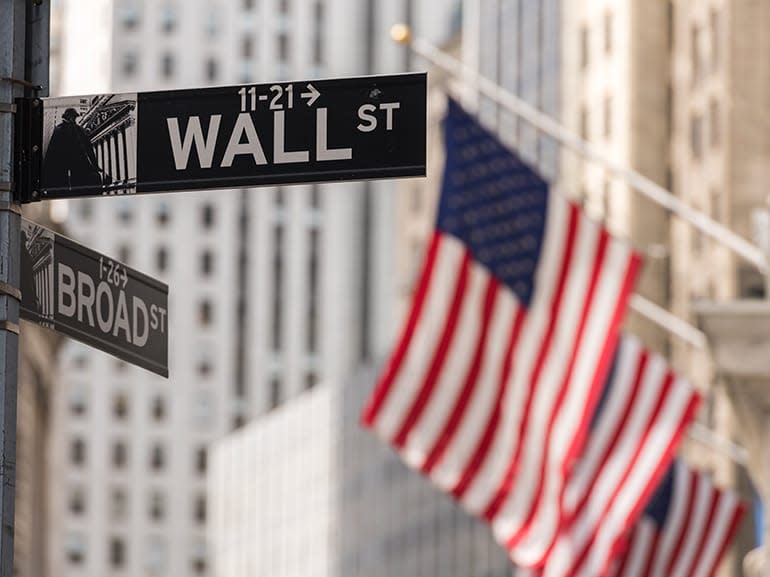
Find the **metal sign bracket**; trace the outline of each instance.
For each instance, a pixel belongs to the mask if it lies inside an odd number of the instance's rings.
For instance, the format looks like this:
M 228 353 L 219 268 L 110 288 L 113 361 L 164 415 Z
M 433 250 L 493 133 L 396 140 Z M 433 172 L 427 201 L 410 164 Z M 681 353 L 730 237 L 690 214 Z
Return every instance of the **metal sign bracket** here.
M 14 179 L 16 184 L 14 192 L 14 200 L 23 203 L 31 202 L 39 197 L 40 192 L 42 161 L 42 138 L 43 110 L 42 101 L 38 98 L 16 98 L 14 160 Z

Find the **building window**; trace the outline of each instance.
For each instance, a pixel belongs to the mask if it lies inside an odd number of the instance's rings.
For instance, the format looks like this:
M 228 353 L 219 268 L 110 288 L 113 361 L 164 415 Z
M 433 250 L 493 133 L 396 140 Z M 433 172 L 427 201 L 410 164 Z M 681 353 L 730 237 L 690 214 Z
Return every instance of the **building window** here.
M 709 104 L 709 118 L 710 140 L 710 144 L 712 148 L 716 148 L 720 146 L 721 142 L 721 119 L 719 102 L 715 99 L 712 99 Z
M 249 60 L 253 57 L 254 47 L 253 36 L 247 35 L 242 38 L 241 43 L 241 55 L 244 60 Z
M 211 275 L 213 271 L 213 253 L 209 250 L 205 250 L 201 253 L 200 264 L 200 269 L 201 275 L 206 277 Z
M 604 48 L 607 55 L 611 54 L 613 46 L 613 14 L 610 10 L 606 10 L 604 17 Z
M 148 512 L 150 519 L 154 522 L 158 522 L 164 520 L 166 515 L 166 506 L 165 497 L 163 493 L 159 491 L 153 491 L 150 496 Z
M 110 563 L 113 568 L 121 568 L 125 562 L 126 553 L 125 551 L 126 547 L 124 541 L 120 538 L 114 537 L 110 539 L 109 548 L 109 555 Z
M 157 536 L 150 536 L 147 542 L 146 557 L 145 562 L 148 572 L 153 575 L 160 575 L 164 573 L 166 566 L 166 542 Z
M 126 466 L 128 458 L 127 454 L 128 452 L 126 445 L 121 441 L 117 441 L 113 444 L 112 451 L 112 463 L 115 468 L 122 468 Z
M 84 465 L 86 462 L 86 445 L 84 440 L 79 438 L 73 440 L 70 447 L 70 457 L 72 464 L 77 465 Z
M 710 214 L 716 221 L 721 222 L 723 219 L 723 215 L 721 197 L 719 190 L 713 188 L 710 192 Z
M 284 15 L 288 14 L 288 13 L 290 9 L 290 1 L 288 0 L 279 0 L 279 12 Z
M 704 234 L 701 230 L 694 227 L 690 227 L 691 234 L 692 248 L 694 253 L 699 256 L 702 256 L 706 243 Z M 698 211 L 703 212 L 701 206 L 696 205 L 692 207 Z
M 123 77 L 130 78 L 135 76 L 138 70 L 138 56 L 134 51 L 130 51 L 123 54 L 121 65 L 121 70 Z
M 305 386 L 306 390 L 310 390 L 310 389 L 314 388 L 317 383 L 317 376 L 314 372 L 310 372 L 306 374 L 305 381 Z
M 84 513 L 86 509 L 86 498 L 85 491 L 80 487 L 76 487 L 71 492 L 69 498 L 69 511 L 75 515 L 80 515 Z
M 206 60 L 205 70 L 206 80 L 209 82 L 215 82 L 218 78 L 218 62 L 214 58 L 210 58 Z
M 700 80 L 702 71 L 701 66 L 700 32 L 700 29 L 696 26 L 692 26 L 690 33 L 690 51 L 691 71 L 693 84 L 697 84 Z
M 110 513 L 112 521 L 122 521 L 128 516 L 128 496 L 125 490 L 121 488 L 113 488 L 110 495 Z
M 193 517 L 196 522 L 203 525 L 206 521 L 207 515 L 207 503 L 206 499 L 204 495 L 199 495 L 194 499 L 193 512 Z
M 84 416 L 87 412 L 87 392 L 84 386 L 75 386 L 70 392 L 69 406 L 71 414 L 75 416 Z
M 197 429 L 204 429 L 210 427 L 214 412 L 212 395 L 206 390 L 198 390 L 192 400 L 192 409 L 191 414 L 193 426 Z
M 203 575 L 206 571 L 206 561 L 204 557 L 200 556 L 195 556 L 192 561 L 192 567 L 195 574 L 199 575 Z
M 703 145 L 703 126 L 702 117 L 699 115 L 692 115 L 690 121 L 690 138 L 691 154 L 693 159 L 698 160 L 702 157 Z
M 248 11 L 250 11 L 254 9 L 256 4 L 255 0 L 243 0 L 243 10 Z
M 164 227 L 170 222 L 170 217 L 171 217 L 169 205 L 166 201 L 159 201 L 156 206 L 156 221 L 159 226 Z
M 168 268 L 168 253 L 166 247 L 159 247 L 156 251 L 156 258 L 155 256 L 156 264 L 156 268 L 158 272 L 166 272 Z
M 283 300 L 283 254 L 284 230 L 282 225 L 279 224 L 274 226 L 273 235 L 274 244 L 273 263 L 273 286 L 272 329 L 271 342 L 273 351 L 280 351 L 282 346 Z
M 134 30 L 138 27 L 140 18 L 139 10 L 134 2 L 123 3 L 121 7 L 120 12 L 121 25 L 125 31 L 130 31 Z
M 121 420 L 126 418 L 128 414 L 128 399 L 124 393 L 117 393 L 113 399 L 113 416 Z
M 75 199 L 74 202 L 76 202 L 78 206 L 78 211 L 81 219 L 88 222 L 93 214 L 93 206 L 91 200 L 85 199 Z
M 237 430 L 243 427 L 246 423 L 246 419 L 244 415 L 238 415 L 234 416 L 232 423 L 232 430 Z
M 150 519 L 155 522 L 162 521 L 165 517 L 165 501 L 164 494 L 157 490 L 150 492 L 148 507 L 148 514 Z
M 173 4 L 167 2 L 163 7 L 161 15 L 161 29 L 166 34 L 172 33 L 176 29 L 177 19 L 176 10 Z
M 309 255 L 308 272 L 308 289 L 307 332 L 307 351 L 312 354 L 317 352 L 318 344 L 318 334 L 319 294 L 319 255 L 320 233 L 317 228 L 313 228 L 309 231 L 308 248 Z
M 205 447 L 199 447 L 195 453 L 195 470 L 198 475 L 205 475 L 207 471 L 207 451 Z
M 121 245 L 118 249 L 118 260 L 125 264 L 129 264 L 131 255 L 131 251 L 129 245 Z
M 580 135 L 583 140 L 589 140 L 589 114 L 587 109 L 584 105 L 580 110 L 579 125 Z
M 204 358 L 199 360 L 197 367 L 197 372 L 200 377 L 208 377 L 211 373 L 213 369 L 211 362 L 208 358 Z
M 607 139 L 611 138 L 612 134 L 612 97 L 608 96 L 604 98 L 603 115 L 603 128 L 604 138 Z
M 202 206 L 201 213 L 201 218 L 202 224 L 204 229 L 210 229 L 214 226 L 215 210 L 213 205 L 207 203 Z
M 590 36 L 587 24 L 580 27 L 580 65 L 583 70 L 587 69 L 589 65 L 590 51 Z
M 150 459 L 150 468 L 155 471 L 160 471 L 164 468 L 165 464 L 165 453 L 162 445 L 156 444 L 151 448 Z
M 280 405 L 282 398 L 282 384 L 280 378 L 276 376 L 271 379 L 270 387 L 270 391 L 269 408 L 274 409 Z
M 289 50 L 289 38 L 287 33 L 282 32 L 277 35 L 277 43 L 278 61 L 283 63 L 288 62 L 290 57 Z
M 199 321 L 200 325 L 204 326 L 208 326 L 212 323 L 213 315 L 213 306 L 210 300 L 205 299 L 200 302 L 199 307 Z
M 212 39 L 217 37 L 219 33 L 220 27 L 220 18 L 218 9 L 215 7 L 211 7 L 208 12 L 209 14 L 205 22 L 205 33 L 208 38 Z
M 312 209 L 316 210 L 320 210 L 322 202 L 321 199 L 321 192 L 319 184 L 312 184 L 310 191 L 310 205 Z
M 165 401 L 163 397 L 157 394 L 152 401 L 151 406 L 151 414 L 154 421 L 159 422 L 163 421 L 166 416 L 166 405 Z
M 80 564 L 85 560 L 86 546 L 84 537 L 81 534 L 71 533 L 67 535 L 65 547 L 67 559 L 72 564 Z
M 312 60 L 314 65 L 318 66 L 322 64 L 323 60 L 323 44 L 325 21 L 325 6 L 321 1 L 317 1 L 314 5 L 314 33 L 312 45 L 313 45 L 313 56 Z
M 410 204 L 410 210 L 415 214 L 419 214 L 422 212 L 423 204 L 423 191 L 422 187 L 415 187 L 409 190 Z
M 718 70 L 721 62 L 721 33 L 720 16 L 718 11 L 712 10 L 709 17 L 710 23 L 711 56 L 711 66 L 714 71 Z
M 164 79 L 170 79 L 173 77 L 175 70 L 175 61 L 173 55 L 169 53 L 163 55 L 161 62 L 161 74 Z

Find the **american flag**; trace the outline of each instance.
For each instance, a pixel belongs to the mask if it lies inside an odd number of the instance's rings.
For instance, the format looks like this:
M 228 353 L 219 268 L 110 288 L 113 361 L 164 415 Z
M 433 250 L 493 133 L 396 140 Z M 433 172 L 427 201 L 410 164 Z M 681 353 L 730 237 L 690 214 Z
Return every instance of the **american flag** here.
M 409 465 L 420 470 L 472 513 L 486 520 L 514 561 L 527 567 L 541 562 L 552 545 L 561 521 L 564 480 L 581 448 L 612 359 L 640 260 L 627 244 L 616 240 L 582 213 L 578 206 L 559 197 L 543 180 L 450 99 L 445 125 L 446 163 L 437 220 L 403 332 L 363 412 L 362 420 L 395 448 Z
M 672 462 L 675 451 L 700 402 L 700 396 L 690 383 L 674 374 L 662 356 L 648 352 L 633 336 L 622 336 L 599 406 L 596 411 L 584 451 L 567 482 L 563 504 L 567 517 L 553 548 L 542 567 L 536 574 L 542 577 L 603 577 L 625 541 L 628 531 L 634 524 Z
M 715 571 L 721 558 L 737 529 L 745 508 L 733 492 L 717 489 L 709 476 L 691 470 L 681 461 L 676 461 L 645 509 L 644 513 L 630 535 L 627 548 L 623 557 L 614 564 L 610 572 L 610 577 L 677 577 L 681 576 L 710 577 Z

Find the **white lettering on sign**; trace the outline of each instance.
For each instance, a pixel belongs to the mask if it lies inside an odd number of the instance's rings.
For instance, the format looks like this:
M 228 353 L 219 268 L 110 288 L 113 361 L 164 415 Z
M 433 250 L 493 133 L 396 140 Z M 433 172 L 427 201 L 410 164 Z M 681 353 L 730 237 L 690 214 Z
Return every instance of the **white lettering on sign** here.
M 120 288 L 120 283 L 111 283 L 110 278 L 96 282 L 91 276 L 81 271 L 75 272 L 71 267 L 59 262 L 57 274 L 58 280 L 57 314 L 69 318 L 77 317 L 78 321 L 102 332 L 124 340 L 128 343 L 140 347 L 147 345 L 151 329 L 165 334 L 167 309 L 152 303 L 149 307 L 139 296 L 132 295 L 130 305 L 124 288 Z
M 316 158 L 320 161 L 347 160 L 352 158 L 352 148 L 328 149 L 328 141 L 327 137 L 328 131 L 327 108 L 318 107 L 317 111 L 316 130 Z
M 257 132 L 250 114 L 246 113 L 240 113 L 237 118 L 233 131 L 231 135 L 220 167 L 231 167 L 235 156 L 240 155 L 251 155 L 257 165 L 263 165 L 267 163 Z M 240 143 L 245 133 L 248 142 Z M 201 166 L 201 168 L 208 168 L 211 166 L 205 167 Z
M 274 163 L 278 164 L 300 162 L 309 162 L 309 151 L 295 151 L 289 152 L 285 151 L 285 112 L 281 110 L 274 113 L 275 122 L 274 139 Z
M 357 124 L 357 129 L 361 132 L 372 132 L 378 127 L 378 117 L 374 114 L 378 109 L 374 104 L 362 104 L 358 110 L 358 116 L 362 123 Z M 392 131 L 393 127 L 393 112 L 401 107 L 399 102 L 392 102 L 388 103 L 380 103 L 379 110 L 385 110 L 385 131 Z
M 176 170 L 186 170 L 190 163 L 192 150 L 195 149 L 199 168 L 211 168 L 214 163 L 214 157 L 221 121 L 221 115 L 212 115 L 209 120 L 207 133 L 203 134 L 200 116 L 191 116 L 188 120 L 184 135 L 181 137 L 178 118 L 167 118 L 167 124 Z M 269 164 L 252 115 L 248 112 L 240 112 L 237 117 L 219 166 L 223 168 L 231 168 L 237 156 L 250 156 L 256 165 L 264 165 Z M 285 110 L 273 110 L 273 164 L 304 163 L 310 162 L 310 150 L 298 150 L 290 151 L 286 149 L 286 127 L 287 119 Z M 328 139 L 328 108 L 318 107 L 316 111 L 316 138 L 315 161 L 351 160 L 354 155 L 351 147 L 329 148 Z M 399 108 L 399 103 L 380 104 L 380 109 L 386 111 L 386 130 L 391 130 L 393 123 L 393 110 Z M 377 118 L 362 116 L 363 112 L 377 110 L 371 105 L 364 105 L 359 110 L 359 118 L 369 120 L 372 128 L 362 128 L 360 123 L 357 129 L 368 132 L 377 127 Z M 245 91 L 241 96 L 246 97 Z
M 167 123 L 176 169 L 181 170 L 187 167 L 191 150 L 194 142 L 201 168 L 211 168 L 213 161 L 213 157 L 221 119 L 221 115 L 211 115 L 207 134 L 204 138 L 199 116 L 191 116 L 188 121 L 183 140 L 181 139 L 178 118 L 168 118 Z

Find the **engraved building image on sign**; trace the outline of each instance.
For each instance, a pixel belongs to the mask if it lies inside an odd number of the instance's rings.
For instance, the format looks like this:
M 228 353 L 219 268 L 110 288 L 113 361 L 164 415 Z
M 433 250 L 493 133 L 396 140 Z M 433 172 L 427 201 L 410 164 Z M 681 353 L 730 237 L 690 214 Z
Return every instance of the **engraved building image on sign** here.
M 137 171 L 136 164 L 137 107 L 136 94 L 106 94 L 93 96 L 60 98 L 45 101 L 43 117 L 43 190 L 54 190 L 75 192 L 79 189 L 101 190 L 102 194 L 122 194 L 135 192 Z

